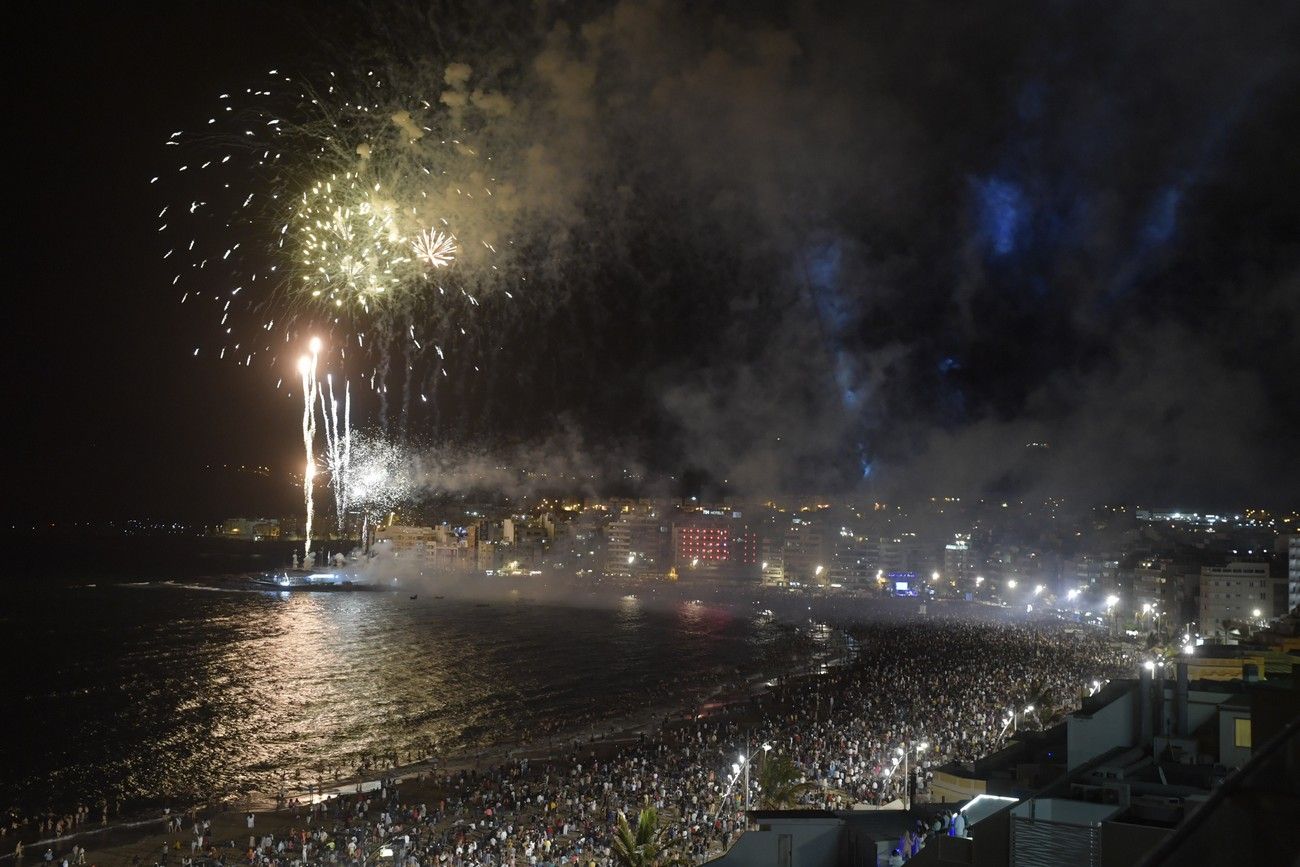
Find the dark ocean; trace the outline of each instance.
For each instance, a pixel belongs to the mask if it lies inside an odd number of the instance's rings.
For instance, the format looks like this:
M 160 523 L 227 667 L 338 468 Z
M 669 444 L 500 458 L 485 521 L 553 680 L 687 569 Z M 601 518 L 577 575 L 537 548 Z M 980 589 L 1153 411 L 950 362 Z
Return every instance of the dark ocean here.
M 280 553 L 171 540 L 115 542 L 110 546 L 35 541 L 5 583 L 0 622 L 4 716 L 0 761 L 0 805 L 39 809 L 122 800 L 125 807 L 291 790 L 337 771 L 353 772 L 366 756 L 433 752 L 446 756 L 541 736 L 545 728 L 571 732 L 631 714 L 699 701 L 705 692 L 790 670 L 831 651 L 806 624 L 797 630 L 763 613 L 758 600 L 696 601 L 676 595 L 558 590 L 541 583 L 504 585 L 415 588 L 401 593 L 286 593 L 216 589 L 209 576 L 280 559 Z

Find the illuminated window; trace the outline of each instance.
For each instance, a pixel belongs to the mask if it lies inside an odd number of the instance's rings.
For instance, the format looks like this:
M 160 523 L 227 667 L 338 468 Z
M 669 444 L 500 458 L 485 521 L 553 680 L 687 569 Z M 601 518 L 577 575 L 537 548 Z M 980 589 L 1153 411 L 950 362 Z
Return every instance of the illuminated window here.
M 1234 743 L 1236 747 L 1251 748 L 1251 719 L 1247 718 L 1238 718 L 1234 720 Z

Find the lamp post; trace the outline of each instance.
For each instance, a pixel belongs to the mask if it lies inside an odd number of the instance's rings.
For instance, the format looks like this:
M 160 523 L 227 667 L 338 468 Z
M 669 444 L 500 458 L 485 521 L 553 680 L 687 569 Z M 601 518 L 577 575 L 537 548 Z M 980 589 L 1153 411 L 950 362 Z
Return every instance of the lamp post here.
M 749 756 L 742 754 L 741 757 L 744 768 L 744 778 L 745 794 L 744 801 L 746 813 L 750 808 L 750 776 L 749 778 L 750 761 Z
M 903 795 L 904 809 L 909 811 L 911 804 L 911 798 L 910 793 L 911 783 L 911 779 L 909 767 L 909 755 L 912 745 L 909 741 L 904 741 L 903 747 L 896 749 L 896 752 L 901 752 L 901 759 L 903 767 L 903 771 L 904 791 Z M 928 742 L 921 742 L 915 745 L 919 752 L 928 749 Z
M 745 790 L 744 801 L 744 807 L 747 814 L 751 806 L 751 795 L 749 770 L 752 756 L 740 752 L 737 762 L 731 764 L 732 773 L 723 799 L 724 805 L 729 799 L 732 786 L 742 778 L 742 770 Z M 765 763 L 767 753 L 774 748 L 770 743 L 763 743 L 760 748 L 763 753 Z

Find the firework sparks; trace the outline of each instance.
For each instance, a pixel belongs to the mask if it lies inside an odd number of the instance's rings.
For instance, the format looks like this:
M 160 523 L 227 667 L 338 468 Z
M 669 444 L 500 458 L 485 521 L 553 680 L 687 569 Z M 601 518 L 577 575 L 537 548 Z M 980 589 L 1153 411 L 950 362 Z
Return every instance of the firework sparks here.
M 320 338 L 312 338 L 309 345 L 310 353 L 299 358 L 298 367 L 302 382 L 304 403 L 302 426 L 305 454 L 304 485 L 305 525 L 304 556 L 304 565 L 310 564 L 314 508 L 313 487 L 316 468 L 314 453 L 314 444 L 316 428 L 315 415 L 315 405 L 319 386 L 316 376 L 318 359 L 321 347 Z
M 452 263 L 458 250 L 454 237 L 447 233 L 430 228 L 418 233 L 411 243 L 411 247 L 417 259 L 426 263 L 434 269 L 449 267 Z
M 339 425 L 339 403 L 335 396 L 332 376 L 327 375 L 328 406 L 325 392 L 320 393 L 320 407 L 324 426 L 326 445 L 326 460 L 335 501 L 336 519 L 337 528 L 342 534 L 349 505 L 349 478 L 351 451 L 351 417 L 350 383 L 344 383 L 343 426 L 341 433 Z
M 446 347 L 464 330 L 459 318 L 485 296 L 513 297 L 502 277 L 510 271 L 498 251 L 514 249 L 500 240 L 518 213 L 510 186 L 500 187 L 491 156 L 468 140 L 460 121 L 437 97 L 445 86 L 444 77 L 413 69 L 401 83 L 370 75 L 346 85 L 332 74 L 326 90 L 275 71 L 262 86 L 220 94 L 219 110 L 197 131 L 176 130 L 165 142 L 173 165 L 150 181 L 172 197 L 154 210 L 172 285 L 188 307 L 215 312 L 220 342 L 210 354 L 251 366 L 260 355 L 275 364 L 274 326 L 289 344 L 302 338 L 304 328 L 329 337 L 330 350 L 341 357 L 346 347 L 356 347 L 360 363 L 397 370 L 386 361 L 410 321 L 420 322 L 425 331 L 414 344 L 417 354 L 435 341 Z M 431 283 L 433 273 L 454 274 L 455 284 Z M 382 397 L 390 383 L 364 376 Z M 406 390 L 418 387 L 425 373 L 412 371 Z M 491 137 L 490 123 L 476 134 Z
M 366 311 L 382 300 L 394 297 L 402 287 L 411 285 L 410 267 L 414 262 L 407 252 L 409 243 L 399 229 L 393 204 L 378 197 L 379 190 L 364 185 L 357 174 L 346 173 L 314 185 L 310 193 L 303 193 L 298 208 L 287 223 L 301 248 L 299 265 L 300 277 L 295 291 L 335 307 L 357 306 Z

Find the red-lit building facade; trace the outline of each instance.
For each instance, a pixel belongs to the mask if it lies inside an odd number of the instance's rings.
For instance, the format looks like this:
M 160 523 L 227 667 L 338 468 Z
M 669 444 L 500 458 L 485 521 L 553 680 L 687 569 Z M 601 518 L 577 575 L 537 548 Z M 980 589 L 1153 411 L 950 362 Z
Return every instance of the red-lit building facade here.
M 744 526 L 738 518 L 717 517 L 687 518 L 673 526 L 673 558 L 678 574 L 684 579 L 692 576 L 736 580 L 758 580 L 760 573 L 760 540 L 758 534 Z

